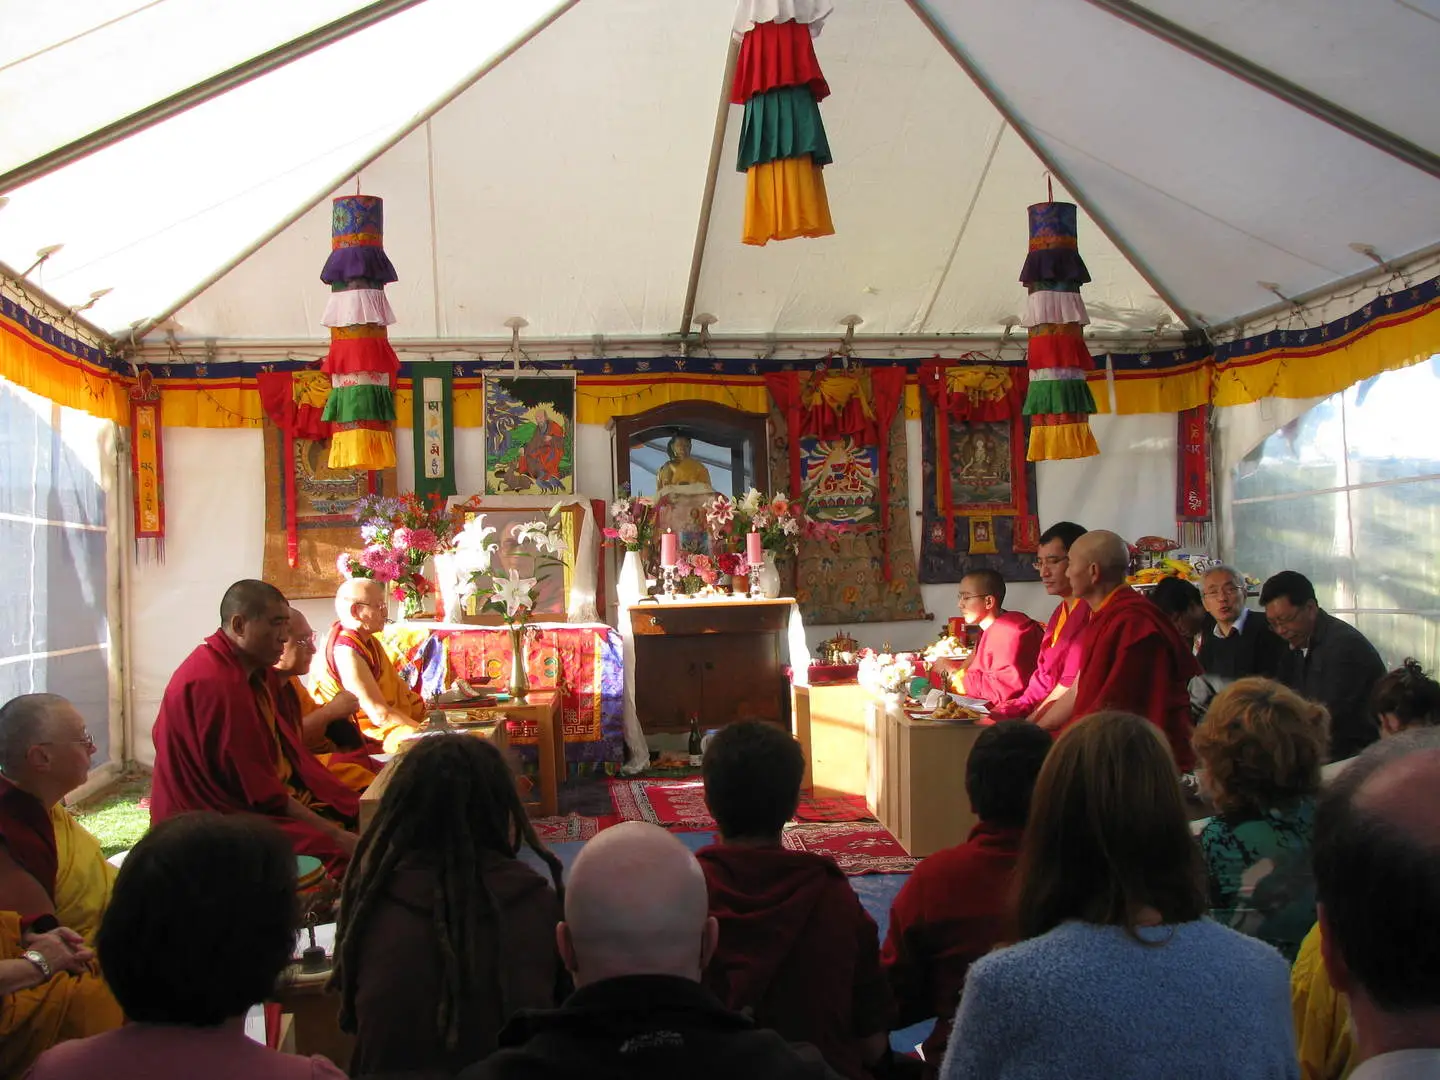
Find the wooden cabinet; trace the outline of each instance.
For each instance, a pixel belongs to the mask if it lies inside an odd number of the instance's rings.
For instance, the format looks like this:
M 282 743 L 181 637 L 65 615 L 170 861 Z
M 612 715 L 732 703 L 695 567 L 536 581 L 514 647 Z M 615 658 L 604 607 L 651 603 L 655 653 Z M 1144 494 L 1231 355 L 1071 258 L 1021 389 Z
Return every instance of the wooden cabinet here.
M 691 716 L 698 716 L 700 729 L 719 727 L 738 720 L 753 719 L 789 725 L 788 690 L 783 668 L 789 659 L 787 635 L 794 606 L 794 600 L 716 600 L 640 603 L 629 608 L 634 639 L 634 670 L 637 716 L 645 733 L 687 733 Z
M 813 788 L 817 797 L 839 794 L 864 795 L 867 789 L 868 766 L 866 712 L 874 697 L 870 691 L 854 683 L 826 685 L 797 685 L 792 688 L 792 716 L 795 736 L 800 742 L 806 757 L 805 787 Z
M 867 804 L 876 817 L 912 856 L 922 857 L 964 841 L 977 821 L 965 789 L 965 775 L 971 750 L 984 728 L 969 723 L 923 720 L 910 717 L 898 707 L 876 699 L 867 709 L 866 724 L 868 751 Z

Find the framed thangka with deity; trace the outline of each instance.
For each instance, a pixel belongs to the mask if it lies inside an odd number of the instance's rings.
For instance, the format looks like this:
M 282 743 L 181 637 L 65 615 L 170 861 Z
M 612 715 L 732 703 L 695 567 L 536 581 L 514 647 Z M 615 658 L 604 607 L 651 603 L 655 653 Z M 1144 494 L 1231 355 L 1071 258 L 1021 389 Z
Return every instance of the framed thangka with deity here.
M 1032 564 L 1038 533 L 1035 511 L 1036 467 L 1026 460 L 1026 423 L 1021 411 L 1026 387 L 1025 370 L 1000 366 L 963 365 L 939 361 L 923 365 L 920 373 L 922 436 L 926 446 L 922 467 L 923 508 L 919 579 L 925 583 L 954 583 L 973 570 L 990 569 L 1000 572 L 1007 581 L 1032 581 L 1038 578 Z
M 881 520 L 879 446 L 861 445 L 852 434 L 833 438 L 802 437 L 800 441 L 801 497 L 810 516 L 827 524 L 857 528 L 878 528 Z
M 575 377 L 574 371 L 512 376 L 485 375 L 483 388 L 484 470 L 486 495 L 538 495 L 574 493 Z

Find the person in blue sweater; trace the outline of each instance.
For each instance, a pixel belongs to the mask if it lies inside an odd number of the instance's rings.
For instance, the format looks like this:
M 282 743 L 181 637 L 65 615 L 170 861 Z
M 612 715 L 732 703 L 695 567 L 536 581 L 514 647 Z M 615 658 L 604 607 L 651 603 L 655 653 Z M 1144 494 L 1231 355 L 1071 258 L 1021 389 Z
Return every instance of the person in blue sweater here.
M 1273 947 L 1209 920 L 1199 850 L 1193 843 L 1171 753 L 1155 726 L 1133 714 L 1102 711 L 1082 720 L 1059 739 L 1039 775 L 1017 870 L 1016 924 L 1021 941 L 977 960 L 969 970 L 940 1080 L 1156 1080 L 1298 1080 L 1289 997 L 1289 965 Z

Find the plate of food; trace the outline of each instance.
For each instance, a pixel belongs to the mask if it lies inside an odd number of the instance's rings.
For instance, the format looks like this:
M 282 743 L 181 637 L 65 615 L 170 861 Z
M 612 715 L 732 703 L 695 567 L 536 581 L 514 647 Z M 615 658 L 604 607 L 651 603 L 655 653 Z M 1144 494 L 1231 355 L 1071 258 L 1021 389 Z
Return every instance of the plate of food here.
M 447 706 L 472 704 L 494 696 L 480 688 L 492 681 L 491 677 L 474 677 L 470 680 L 458 679 L 449 688 L 432 699 L 436 705 Z

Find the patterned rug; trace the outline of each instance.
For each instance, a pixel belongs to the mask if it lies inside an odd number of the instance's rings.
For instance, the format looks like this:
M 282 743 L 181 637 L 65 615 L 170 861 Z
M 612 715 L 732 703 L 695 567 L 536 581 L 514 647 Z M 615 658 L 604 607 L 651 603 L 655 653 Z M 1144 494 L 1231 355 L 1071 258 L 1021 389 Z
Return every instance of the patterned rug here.
M 601 827 L 600 818 L 571 814 L 564 816 L 546 817 L 532 819 L 532 824 L 540 840 L 547 844 L 574 841 L 585 841 L 597 835 Z
M 623 820 L 642 820 L 677 831 L 712 831 L 717 827 L 704 802 L 703 781 L 697 777 L 671 780 L 659 779 L 611 780 L 610 790 L 615 812 Z M 871 822 L 875 820 L 866 807 L 863 796 L 841 795 L 817 798 L 803 792 L 795 821 L 817 823 Z
M 879 824 L 857 823 L 796 823 L 787 826 L 782 838 L 783 845 L 788 849 L 824 855 L 832 858 L 847 875 L 880 874 L 909 874 L 919 861 L 909 856 L 897 841 Z

